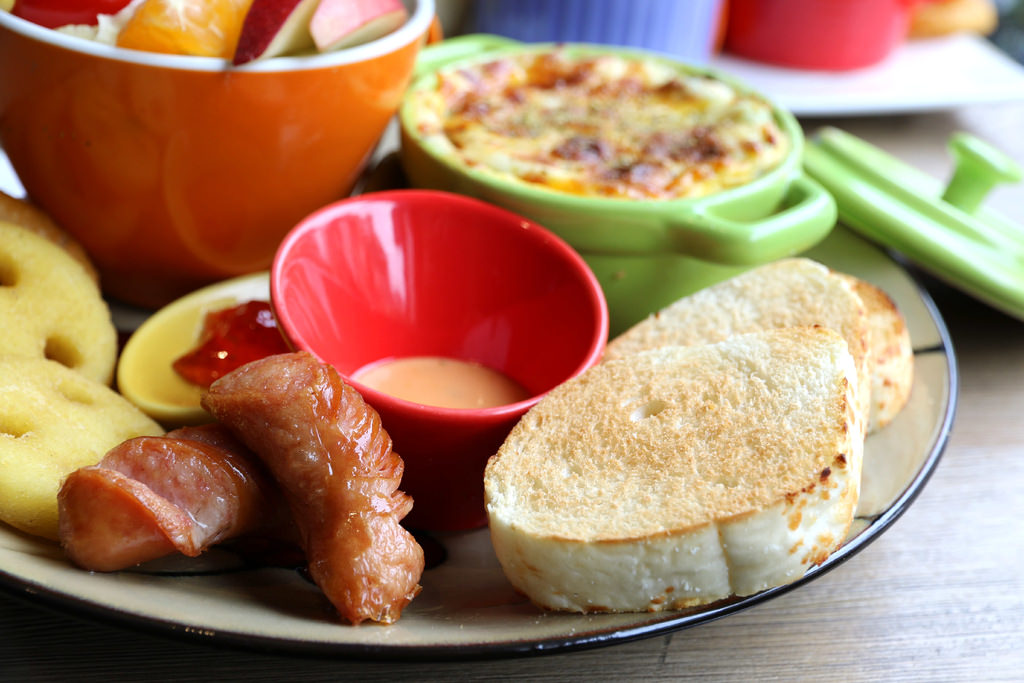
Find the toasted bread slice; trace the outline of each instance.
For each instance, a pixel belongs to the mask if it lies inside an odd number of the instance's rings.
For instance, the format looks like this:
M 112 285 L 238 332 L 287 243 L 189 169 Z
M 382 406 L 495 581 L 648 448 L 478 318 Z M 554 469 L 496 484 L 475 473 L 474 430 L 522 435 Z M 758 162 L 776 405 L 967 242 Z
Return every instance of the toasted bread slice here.
M 862 417 L 862 427 L 866 429 L 870 412 L 870 367 L 868 359 L 869 325 L 866 307 L 849 282 L 821 264 L 806 258 L 790 258 L 764 265 L 685 297 L 638 323 L 610 342 L 605 354 L 606 359 L 620 358 L 640 351 L 668 345 L 692 345 L 718 342 L 735 335 L 761 330 L 797 326 L 819 325 L 833 329 L 844 338 L 854 359 L 858 377 L 858 398 L 856 404 Z
M 867 433 L 875 432 L 889 424 L 908 402 L 912 390 L 914 369 L 914 357 L 908 328 L 905 319 L 892 299 L 881 289 L 865 281 L 849 275 L 838 274 L 849 282 L 864 304 L 867 315 L 869 331 L 868 358 L 868 370 L 870 378 L 870 406 Z
M 799 579 L 811 565 L 824 561 L 845 539 L 858 501 L 863 442 L 854 404 L 855 366 L 843 338 L 820 326 L 771 330 L 736 336 L 717 344 L 687 347 L 667 346 L 602 363 L 549 392 L 515 427 L 485 470 L 484 484 L 492 543 L 507 578 L 536 604 L 550 609 L 576 611 L 653 611 L 701 605 L 734 595 L 746 595 Z

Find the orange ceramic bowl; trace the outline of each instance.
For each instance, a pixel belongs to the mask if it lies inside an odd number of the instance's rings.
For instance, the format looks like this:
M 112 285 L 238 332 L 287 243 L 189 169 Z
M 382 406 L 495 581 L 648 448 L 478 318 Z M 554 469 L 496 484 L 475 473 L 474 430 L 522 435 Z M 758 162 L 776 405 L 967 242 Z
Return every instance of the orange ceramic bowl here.
M 418 53 L 434 17 L 434 0 L 409 0 L 410 16 L 404 27 L 378 40 L 346 50 L 312 57 L 275 58 L 232 69 L 220 59 L 163 55 L 116 48 L 52 31 L 0 11 L 0 142 L 27 193 L 82 243 L 99 268 L 106 294 L 147 308 L 161 305 L 208 282 L 269 267 L 280 240 L 299 220 L 317 208 L 348 194 L 401 100 Z

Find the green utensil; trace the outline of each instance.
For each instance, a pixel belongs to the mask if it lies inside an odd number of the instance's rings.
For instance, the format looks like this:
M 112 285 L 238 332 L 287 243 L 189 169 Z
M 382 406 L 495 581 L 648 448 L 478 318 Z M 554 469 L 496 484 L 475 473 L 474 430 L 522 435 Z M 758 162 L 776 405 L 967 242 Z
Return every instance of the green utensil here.
M 836 199 L 840 222 L 881 244 L 899 252 L 936 277 L 1017 318 L 1024 319 L 1024 229 L 982 205 L 986 194 L 1000 182 L 1019 182 L 1024 176 L 1020 165 L 999 150 L 972 135 L 960 132 L 950 138 L 950 149 L 956 166 L 946 186 L 867 142 L 836 128 L 826 127 L 808 140 L 803 161 L 807 172 L 829 190 Z

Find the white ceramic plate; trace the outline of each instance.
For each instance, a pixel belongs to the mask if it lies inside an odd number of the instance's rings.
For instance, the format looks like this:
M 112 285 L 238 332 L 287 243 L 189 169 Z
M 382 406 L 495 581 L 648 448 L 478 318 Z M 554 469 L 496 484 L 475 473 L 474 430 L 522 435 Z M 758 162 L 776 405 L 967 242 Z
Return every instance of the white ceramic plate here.
M 945 109 L 962 106 L 1024 100 L 1024 68 L 985 39 L 971 35 L 955 35 L 936 39 L 907 41 L 879 64 L 857 70 L 834 72 L 782 68 L 725 54 L 712 58 L 708 65 L 737 77 L 798 116 L 834 116 L 877 115 Z
M 437 562 L 422 577 L 423 590 L 394 625 L 343 626 L 322 594 L 297 568 L 248 566 L 239 556 L 218 548 L 197 559 L 165 559 L 134 570 L 97 575 L 72 568 L 57 546 L 0 525 L 0 588 L 35 601 L 123 625 L 224 645 L 295 654 L 361 658 L 448 659 L 511 656 L 597 647 L 692 627 L 751 606 L 804 584 L 853 556 L 894 522 L 915 498 L 938 463 L 949 433 L 957 395 L 956 364 L 945 326 L 928 297 L 902 268 L 854 234 L 838 229 L 809 255 L 878 285 L 891 294 L 907 317 L 916 356 L 916 378 L 910 403 L 889 427 L 867 439 L 862 498 L 856 523 L 845 546 L 795 584 L 696 610 L 655 614 L 584 615 L 543 613 L 516 594 L 504 577 L 494 557 L 486 530 L 422 538 L 428 556 Z

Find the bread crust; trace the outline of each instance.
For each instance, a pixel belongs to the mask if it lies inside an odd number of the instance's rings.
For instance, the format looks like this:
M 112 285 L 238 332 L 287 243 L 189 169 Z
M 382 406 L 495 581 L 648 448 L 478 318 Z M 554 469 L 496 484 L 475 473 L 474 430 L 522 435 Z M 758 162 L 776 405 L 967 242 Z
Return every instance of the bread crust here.
M 862 429 L 866 429 L 870 410 L 869 324 L 866 307 L 849 281 L 839 277 L 826 266 L 806 258 L 789 258 L 766 264 L 685 297 L 648 317 L 609 342 L 604 358 L 608 360 L 619 358 L 641 351 L 674 344 L 686 346 L 719 342 L 735 335 L 769 329 L 797 326 L 819 325 L 833 329 L 846 340 L 857 370 L 857 404 L 862 420 Z
M 863 438 L 854 404 L 855 366 L 843 338 L 828 329 L 808 327 L 772 330 L 737 336 L 717 344 L 690 347 L 668 346 L 605 362 L 550 392 L 519 422 L 485 471 L 485 497 L 494 549 L 510 581 L 538 605 L 551 609 L 582 611 L 652 611 L 693 606 L 794 581 L 840 546 L 852 521 L 859 493 Z
M 868 368 L 870 379 L 870 407 L 867 428 L 869 434 L 877 431 L 888 425 L 905 406 L 909 400 L 913 385 L 914 367 L 914 356 L 909 331 L 904 317 L 893 300 L 881 289 L 872 284 L 849 275 L 839 274 L 847 280 L 864 303 L 869 327 Z

